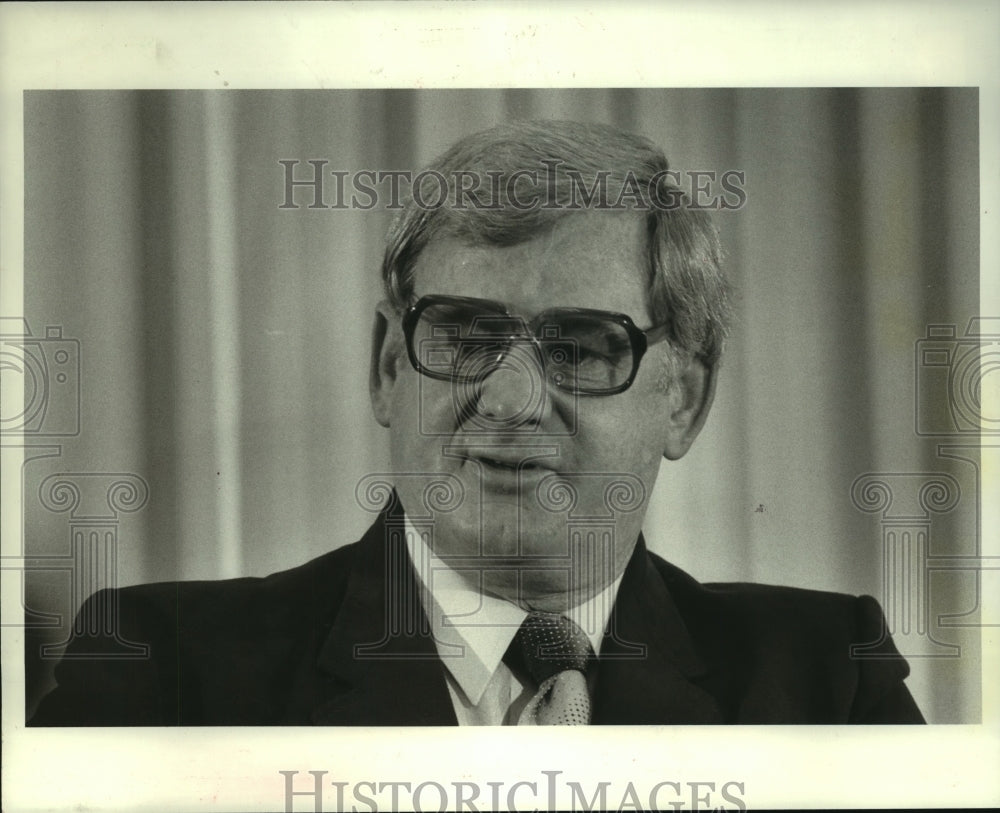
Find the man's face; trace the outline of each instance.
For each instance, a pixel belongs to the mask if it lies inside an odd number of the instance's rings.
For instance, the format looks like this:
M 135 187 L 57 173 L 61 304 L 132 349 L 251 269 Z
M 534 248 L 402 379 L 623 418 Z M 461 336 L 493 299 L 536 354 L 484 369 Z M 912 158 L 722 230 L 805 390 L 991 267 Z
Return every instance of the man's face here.
M 634 547 L 662 457 L 683 454 L 697 430 L 708 387 L 708 375 L 671 375 L 669 343 L 651 345 L 629 390 L 613 395 L 574 395 L 548 384 L 529 343 L 513 349 L 506 364 L 471 384 L 432 379 L 415 371 L 408 361 L 399 317 L 383 306 L 388 321 L 386 338 L 378 347 L 377 373 L 373 378 L 373 402 L 378 420 L 391 428 L 391 455 L 397 490 L 407 514 L 414 518 L 429 514 L 424 490 L 433 475 L 451 476 L 463 494 L 454 510 L 430 512 L 433 548 L 476 586 L 534 609 L 559 611 L 600 591 L 623 570 Z M 625 313 L 643 330 L 653 325 L 646 284 L 644 217 L 633 213 L 589 213 L 565 217 L 553 230 L 522 244 L 505 247 L 471 246 L 448 236 L 431 241 L 415 265 L 414 296 L 442 295 L 492 300 L 506 304 L 509 313 L 529 321 L 546 308 L 573 307 Z

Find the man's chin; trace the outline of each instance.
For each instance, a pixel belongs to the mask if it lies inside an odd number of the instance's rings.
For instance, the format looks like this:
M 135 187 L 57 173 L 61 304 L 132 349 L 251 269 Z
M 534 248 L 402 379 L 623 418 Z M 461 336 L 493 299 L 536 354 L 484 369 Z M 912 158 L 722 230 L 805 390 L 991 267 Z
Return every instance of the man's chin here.
M 570 590 L 564 580 L 549 580 L 543 577 L 533 579 L 532 574 L 521 572 L 519 579 L 517 573 L 505 574 L 484 574 L 483 583 L 483 592 L 494 597 L 507 601 L 529 611 L 563 613 L 572 607 L 581 604 L 599 592 L 601 588 L 583 587 L 577 586 Z

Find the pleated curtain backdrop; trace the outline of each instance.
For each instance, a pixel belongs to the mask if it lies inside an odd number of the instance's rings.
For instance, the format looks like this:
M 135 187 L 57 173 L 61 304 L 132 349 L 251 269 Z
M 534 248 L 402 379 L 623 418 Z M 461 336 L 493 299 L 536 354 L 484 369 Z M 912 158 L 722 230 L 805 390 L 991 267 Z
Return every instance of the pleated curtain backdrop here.
M 310 190 L 295 191 L 301 208 L 284 210 L 284 160 L 297 160 L 296 178 L 311 175 L 310 160 L 326 160 L 325 170 L 415 170 L 463 135 L 512 118 L 567 118 L 612 123 L 643 133 L 663 147 L 674 169 L 745 172 L 746 206 L 715 214 L 737 295 L 737 319 L 710 422 L 686 459 L 663 465 L 645 527 L 650 547 L 704 581 L 747 580 L 874 595 L 886 602 L 882 513 L 860 510 L 851 499 L 852 484 L 862 473 L 950 473 L 963 485 L 960 507 L 933 518 L 931 546 L 934 555 L 976 554 L 975 464 L 938 455 L 938 439 L 916 435 L 913 418 L 924 381 L 915 349 L 931 324 L 955 324 L 959 336 L 978 309 L 978 97 L 969 89 L 762 89 L 28 92 L 25 97 L 26 205 L 25 313 L 36 336 L 54 324 L 80 343 L 81 431 L 54 454 L 25 463 L 25 549 L 34 557 L 66 554 L 71 517 L 40 504 L 39 485 L 53 473 L 132 472 L 149 485 L 145 507 L 117 518 L 117 583 L 267 574 L 357 539 L 371 520 L 354 498 L 361 477 L 388 470 L 387 434 L 371 417 L 367 391 L 368 357 L 382 246 L 391 215 L 386 209 L 309 209 Z M 979 719 L 978 629 L 956 625 L 945 640 L 962 645 L 961 657 L 930 657 L 914 643 L 911 685 L 929 720 L 964 723 Z M 951 572 L 931 581 L 932 610 L 975 620 L 976 574 Z M 40 571 L 27 575 L 26 603 L 32 611 L 71 614 L 76 608 L 64 574 Z M 37 659 L 37 645 L 66 635 L 41 624 L 28 635 L 29 695 L 49 686 L 51 661 Z

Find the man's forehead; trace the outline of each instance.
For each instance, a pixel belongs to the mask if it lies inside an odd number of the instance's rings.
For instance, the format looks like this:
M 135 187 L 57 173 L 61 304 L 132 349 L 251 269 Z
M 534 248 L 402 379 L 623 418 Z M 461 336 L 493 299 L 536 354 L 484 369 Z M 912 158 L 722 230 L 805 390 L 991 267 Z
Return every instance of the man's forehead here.
M 648 306 L 648 281 L 645 218 L 637 213 L 589 212 L 565 216 L 552 227 L 519 244 L 502 246 L 475 244 L 454 235 L 438 235 L 425 247 L 415 265 L 414 292 L 417 297 L 428 294 L 446 294 L 493 299 L 509 303 L 527 314 L 550 307 L 569 306 L 617 310 L 641 316 Z

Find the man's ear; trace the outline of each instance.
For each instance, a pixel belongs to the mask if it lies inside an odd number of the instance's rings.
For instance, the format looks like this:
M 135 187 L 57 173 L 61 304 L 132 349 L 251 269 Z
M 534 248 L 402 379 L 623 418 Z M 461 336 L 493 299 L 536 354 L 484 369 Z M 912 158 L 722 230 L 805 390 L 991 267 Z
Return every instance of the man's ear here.
M 667 429 L 664 455 L 667 459 L 674 460 L 681 458 L 690 448 L 706 420 L 714 398 L 716 379 L 716 369 L 697 357 L 679 360 L 683 365 L 672 381 L 670 395 L 672 403 Z
M 372 352 L 370 364 L 369 387 L 374 416 L 380 425 L 389 428 L 392 408 L 392 394 L 396 381 L 399 365 L 402 361 L 403 341 L 398 315 L 393 307 L 386 301 L 382 301 L 376 307 L 372 336 Z

